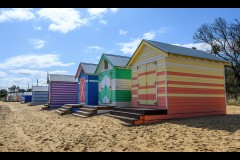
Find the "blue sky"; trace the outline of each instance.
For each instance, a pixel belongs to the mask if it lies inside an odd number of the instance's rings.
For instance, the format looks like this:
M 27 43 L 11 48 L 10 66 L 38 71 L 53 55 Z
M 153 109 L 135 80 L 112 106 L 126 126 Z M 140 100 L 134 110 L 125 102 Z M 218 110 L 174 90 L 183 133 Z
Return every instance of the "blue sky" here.
M 102 53 L 118 54 L 120 55 L 131 56 L 140 42 L 143 38 L 173 44 L 189 47 L 195 46 L 199 49 L 206 50 L 208 46 L 198 43 L 194 44 L 192 36 L 198 27 L 205 23 L 212 23 L 216 17 L 223 17 L 229 22 L 233 21 L 240 13 L 240 9 L 216 9 L 177 8 L 143 8 L 139 9 L 123 8 L 115 9 L 117 8 L 76 8 L 72 9 L 66 8 L 56 9 L 46 8 L 24 9 L 0 9 L 0 89 L 9 87 L 14 84 L 26 89 L 28 85 L 36 85 L 36 79 L 39 79 L 40 85 L 46 85 L 47 72 L 59 74 L 75 75 L 78 66 L 80 62 L 98 63 L 100 57 Z

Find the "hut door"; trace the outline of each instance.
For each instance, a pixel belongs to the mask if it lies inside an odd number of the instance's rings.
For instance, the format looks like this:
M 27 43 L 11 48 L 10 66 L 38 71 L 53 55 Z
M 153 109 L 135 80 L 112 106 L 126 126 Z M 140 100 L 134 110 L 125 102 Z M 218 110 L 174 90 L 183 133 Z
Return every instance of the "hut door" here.
M 105 80 L 105 86 L 106 84 L 105 93 L 105 103 L 111 103 L 111 91 L 112 93 L 111 80 L 112 76 L 111 71 L 107 71 L 106 77 Z
M 86 82 L 85 78 L 81 78 L 80 81 L 80 103 L 85 103 L 85 99 L 86 87 Z
M 101 91 L 101 103 L 111 103 L 111 93 L 112 89 L 111 84 L 111 75 L 110 71 L 106 71 L 101 74 L 100 82 L 101 80 L 100 84 L 101 88 L 100 87 Z
M 144 64 L 137 67 L 138 74 L 137 77 L 138 75 L 137 81 L 138 79 L 138 104 L 147 105 L 157 105 L 157 99 L 156 93 L 157 95 L 156 88 L 157 90 L 156 83 L 156 64 L 155 62 L 151 62 L 151 63 Z
M 145 105 L 146 103 L 146 97 L 147 99 L 146 94 L 147 94 L 146 85 L 146 64 L 142 65 L 141 65 L 137 67 L 137 75 L 138 79 L 137 77 L 138 85 L 137 83 L 138 89 L 138 104 L 142 104 Z
M 146 66 L 147 70 L 146 74 L 147 78 L 146 77 L 147 81 L 146 86 L 147 93 L 145 94 L 147 94 L 146 103 L 148 105 L 157 105 L 157 91 L 156 93 L 157 89 L 156 84 L 157 80 L 156 73 L 156 62 L 150 62 L 152 63 L 147 63 Z

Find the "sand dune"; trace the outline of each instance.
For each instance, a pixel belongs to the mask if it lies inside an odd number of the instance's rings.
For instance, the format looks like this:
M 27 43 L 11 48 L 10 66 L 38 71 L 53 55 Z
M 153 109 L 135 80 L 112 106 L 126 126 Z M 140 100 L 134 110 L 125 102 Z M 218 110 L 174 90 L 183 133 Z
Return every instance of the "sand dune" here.
M 161 122 L 153 124 L 129 127 L 122 125 L 119 120 L 103 115 L 83 119 L 69 115 L 63 116 L 59 116 L 53 111 L 40 111 L 41 106 L 37 106 L 31 107 L 26 105 L 13 102 L 0 102 L 0 152 L 9 151 L 54 151 L 52 152 L 66 151 L 81 152 L 86 151 L 90 152 L 109 151 L 116 151 L 118 152 L 127 151 L 143 152 L 176 151 L 240 151 L 240 107 L 234 106 L 227 106 L 228 115 L 224 116 L 215 116 L 199 118 L 171 120 Z

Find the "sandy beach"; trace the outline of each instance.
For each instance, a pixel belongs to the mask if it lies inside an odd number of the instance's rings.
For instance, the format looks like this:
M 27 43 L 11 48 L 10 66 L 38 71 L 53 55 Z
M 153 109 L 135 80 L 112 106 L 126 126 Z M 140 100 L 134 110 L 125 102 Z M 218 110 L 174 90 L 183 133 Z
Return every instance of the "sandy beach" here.
M 129 127 L 122 125 L 120 120 L 105 116 L 106 115 L 100 115 L 84 119 L 70 115 L 60 116 L 53 111 L 43 111 L 39 109 L 43 106 L 29 106 L 15 102 L 0 102 L 0 152 L 11 152 L 15 151 L 20 152 L 28 152 L 35 151 L 40 152 L 44 151 L 57 152 L 65 151 L 80 152 L 133 152 L 146 152 L 193 151 L 240 151 L 240 106 L 227 106 L 227 115 L 223 116 L 214 116 L 198 118 L 169 120 L 160 122 L 153 124 Z

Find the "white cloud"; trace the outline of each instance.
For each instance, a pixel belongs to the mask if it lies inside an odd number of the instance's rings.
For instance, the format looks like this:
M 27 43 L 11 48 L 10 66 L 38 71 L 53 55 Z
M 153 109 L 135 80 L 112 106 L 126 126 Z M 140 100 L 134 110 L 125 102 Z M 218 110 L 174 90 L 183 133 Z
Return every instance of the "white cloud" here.
M 34 26 L 35 31 L 36 30 L 40 30 L 38 31 L 42 30 L 41 26 Z
M 0 22 L 11 21 L 26 21 L 34 18 L 35 17 L 33 13 L 30 11 L 33 9 L 21 8 L 14 8 L 16 9 L 1 10 L 0 13 Z
M 19 69 L 15 70 L 10 70 L 10 73 L 17 74 L 23 75 L 22 76 L 20 79 L 18 75 L 12 75 L 6 78 L 2 78 L 0 81 L 1 81 L 5 84 L 0 84 L 0 88 L 7 88 L 12 85 L 14 84 L 22 87 L 19 88 L 27 88 L 28 84 L 31 86 L 32 85 L 37 85 L 37 78 L 38 80 L 38 85 L 46 85 L 47 83 L 47 71 L 40 70 L 22 69 Z M 55 70 L 51 71 L 48 71 L 48 73 L 55 74 L 64 74 L 68 73 L 67 71 L 63 70 Z
M 47 77 L 47 71 L 38 70 L 24 69 L 18 69 L 16 70 L 10 70 L 11 73 L 13 73 L 25 75 L 29 75 L 35 77 L 41 77 L 39 78 Z M 48 71 L 48 73 L 53 74 L 65 74 L 68 72 L 64 70 L 56 70 L 54 71 Z
M 41 77 L 46 76 L 47 76 L 47 72 L 39 70 L 35 70 L 25 69 L 18 69 L 16 70 L 10 70 L 11 73 L 20 74 L 24 75 L 37 76 Z
M 3 78 L 1 79 L 0 88 L 4 88 L 7 89 L 7 88 L 12 86 L 13 85 L 19 86 L 20 88 L 24 88 L 26 89 L 29 83 L 30 86 L 32 81 L 30 78 L 25 77 L 9 76 L 10 77 Z
M 88 14 L 89 12 L 90 18 L 91 19 L 99 18 L 99 20 L 100 18 L 99 23 L 105 25 L 107 24 L 107 21 L 105 20 L 103 20 L 103 16 L 108 13 L 110 12 L 114 13 L 118 11 L 120 9 L 116 8 L 109 8 L 111 9 L 105 8 L 88 8 L 87 10 Z
M 154 39 L 156 35 L 155 34 L 153 31 L 149 31 L 151 32 L 144 33 L 143 38 L 143 39 L 147 39 L 150 40 Z
M 3 68 L 1 69 L 17 68 L 25 66 L 31 68 L 47 68 L 51 67 L 56 66 L 64 67 L 74 65 L 74 63 L 64 63 L 60 61 L 59 56 L 60 55 L 52 54 L 30 54 L 28 55 L 22 55 L 16 56 L 9 58 L 3 62 L 0 63 L 0 69 Z
M 40 49 L 44 47 L 45 43 L 45 41 L 38 39 L 35 39 L 31 40 L 31 42 L 34 48 L 36 49 Z
M 108 12 L 108 9 L 106 8 L 91 8 L 87 9 L 87 10 L 90 15 L 90 16 L 102 18 L 102 16 Z
M 107 25 L 107 21 L 105 20 L 99 20 L 99 23 L 105 25 Z
M 151 31 L 150 32 L 144 33 L 142 37 L 135 38 L 131 38 L 131 41 L 129 42 L 123 42 L 118 44 L 122 47 L 121 48 L 120 50 L 125 54 L 127 54 L 132 55 L 135 51 L 142 40 L 142 39 L 146 39 L 150 40 L 154 39 L 156 35 L 155 32 Z
M 99 56 L 95 58 L 99 59 L 102 57 Z
M 0 72 L 0 77 L 4 77 L 8 75 L 4 72 L 2 71 L 1 71 Z
M 190 43 L 186 44 L 172 44 L 175 45 L 180 46 L 188 48 L 190 48 L 194 47 L 198 50 L 207 51 L 207 50 L 211 50 L 211 49 L 210 45 L 203 43 Z
M 67 74 L 68 72 L 64 70 L 56 70 L 54 71 L 50 71 L 47 73 L 54 74 Z
M 128 33 L 128 31 L 120 29 L 119 32 L 120 35 L 124 35 Z
M 120 9 L 116 8 L 110 8 L 110 11 L 115 12 L 116 12 Z
M 90 46 L 87 48 L 91 50 L 92 49 L 99 50 L 103 50 L 103 48 L 99 46 L 95 45 L 91 46 Z
M 163 33 L 167 33 L 165 32 L 170 28 L 168 27 L 163 27 L 158 30 L 157 31 L 158 35 L 162 35 Z
M 51 22 L 51 24 L 49 26 L 49 30 L 55 31 L 59 31 L 62 33 L 66 33 L 73 30 L 77 28 L 85 25 L 88 23 L 88 19 L 86 18 L 81 18 L 80 13 L 80 12 L 74 9 L 70 8 L 43 8 L 45 9 L 40 9 L 37 13 L 41 18 L 50 20 Z

